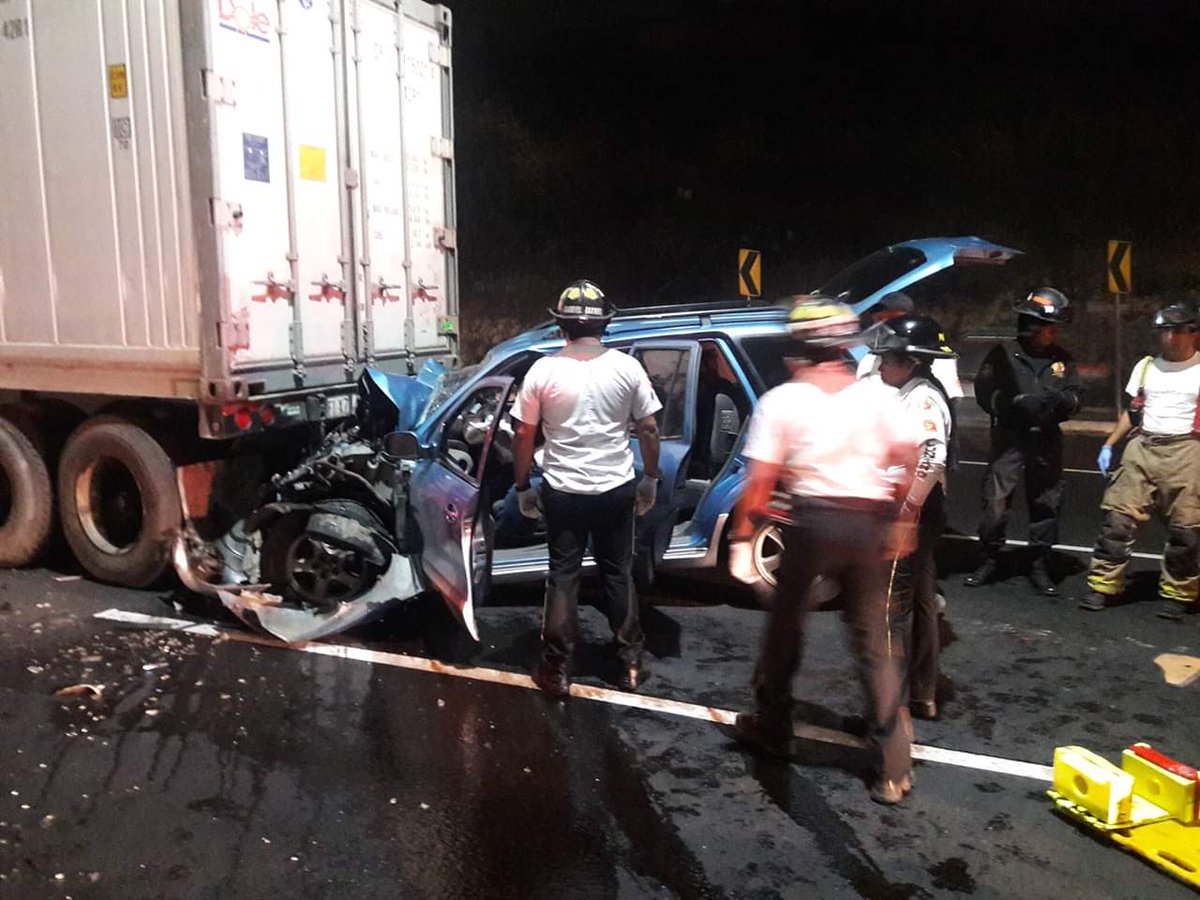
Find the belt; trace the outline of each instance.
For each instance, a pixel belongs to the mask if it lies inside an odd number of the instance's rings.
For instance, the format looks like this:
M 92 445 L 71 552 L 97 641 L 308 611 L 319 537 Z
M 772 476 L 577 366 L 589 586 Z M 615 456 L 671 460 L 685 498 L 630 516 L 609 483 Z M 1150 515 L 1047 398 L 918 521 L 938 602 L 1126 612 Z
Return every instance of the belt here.
M 896 507 L 893 502 L 862 498 L 848 497 L 821 497 L 800 495 L 793 498 L 793 508 L 797 510 L 815 510 L 841 512 L 858 512 L 891 517 L 895 515 Z
M 1200 436 L 1193 432 L 1172 435 L 1154 434 L 1142 432 L 1140 436 L 1144 443 L 1151 445 L 1165 445 L 1198 439 Z

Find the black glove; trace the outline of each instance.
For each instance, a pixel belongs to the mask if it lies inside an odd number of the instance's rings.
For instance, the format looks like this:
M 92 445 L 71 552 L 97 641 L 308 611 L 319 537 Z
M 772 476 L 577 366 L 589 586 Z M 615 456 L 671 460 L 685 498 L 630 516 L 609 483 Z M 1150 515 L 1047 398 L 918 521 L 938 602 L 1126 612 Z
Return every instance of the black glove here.
M 1055 423 L 1064 421 L 1074 414 L 1078 406 L 1079 401 L 1077 395 L 1070 391 L 1053 390 L 1045 392 L 1047 411 L 1051 419 Z
M 1034 423 L 1041 423 L 1045 417 L 1046 409 L 1045 394 L 1019 394 L 1012 401 L 1013 408 L 1024 418 Z

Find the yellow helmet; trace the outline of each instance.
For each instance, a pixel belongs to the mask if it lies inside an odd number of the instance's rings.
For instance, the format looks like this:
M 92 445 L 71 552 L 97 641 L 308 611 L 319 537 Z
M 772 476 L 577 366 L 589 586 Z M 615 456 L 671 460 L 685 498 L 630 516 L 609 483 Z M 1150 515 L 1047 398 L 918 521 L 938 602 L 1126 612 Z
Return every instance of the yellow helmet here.
M 788 319 L 788 328 L 790 336 L 799 342 L 815 346 L 846 346 L 857 342 L 862 333 L 859 319 L 848 305 L 834 299 L 815 295 L 800 295 L 795 297 Z

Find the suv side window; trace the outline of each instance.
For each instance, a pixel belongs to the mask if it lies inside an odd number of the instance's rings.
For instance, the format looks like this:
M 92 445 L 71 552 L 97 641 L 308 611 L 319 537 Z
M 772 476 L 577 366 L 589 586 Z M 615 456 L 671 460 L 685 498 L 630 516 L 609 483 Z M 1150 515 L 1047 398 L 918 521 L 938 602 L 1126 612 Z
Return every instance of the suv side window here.
M 655 392 L 663 407 L 656 415 L 661 439 L 679 439 L 684 435 L 688 384 L 689 350 L 684 348 L 636 348 L 635 356 L 645 369 Z

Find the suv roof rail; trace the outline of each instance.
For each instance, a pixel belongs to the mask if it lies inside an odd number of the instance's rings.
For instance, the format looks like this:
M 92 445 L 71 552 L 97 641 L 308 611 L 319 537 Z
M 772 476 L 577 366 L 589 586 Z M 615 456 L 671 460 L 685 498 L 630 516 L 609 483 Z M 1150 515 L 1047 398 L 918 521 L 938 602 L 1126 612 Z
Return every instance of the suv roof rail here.
M 771 309 L 771 305 L 752 305 L 744 301 L 711 301 L 705 302 L 623 308 L 618 308 L 613 318 L 655 317 L 713 312 L 738 312 Z

